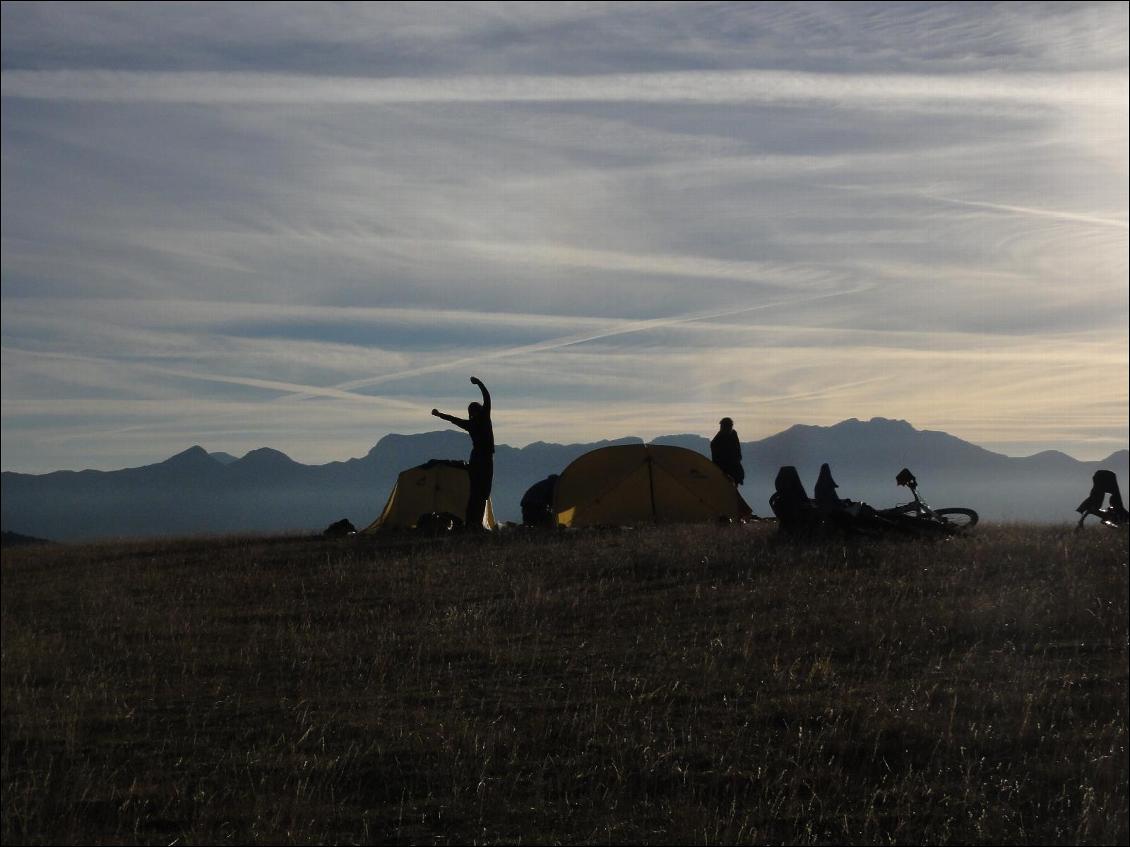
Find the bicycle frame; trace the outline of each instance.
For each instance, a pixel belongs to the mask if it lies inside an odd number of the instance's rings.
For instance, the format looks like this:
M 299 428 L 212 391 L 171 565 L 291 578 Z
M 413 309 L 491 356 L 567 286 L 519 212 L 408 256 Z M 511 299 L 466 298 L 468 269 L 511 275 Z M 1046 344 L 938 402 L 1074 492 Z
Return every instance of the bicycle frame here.
M 903 504 L 893 507 L 893 510 L 903 511 L 913 506 L 917 515 L 937 519 L 938 517 L 931 508 L 920 496 L 917 491 L 917 484 L 916 480 L 913 476 L 908 474 L 909 479 L 904 479 L 901 473 L 896 479 L 899 485 L 904 485 L 910 489 L 914 498 L 912 502 Z
M 974 510 L 964 507 L 946 507 L 935 510 L 918 494 L 916 478 L 908 469 L 904 468 L 896 477 L 897 484 L 911 489 L 914 501 L 879 511 L 879 515 L 913 517 L 937 526 L 958 531 L 975 526 L 979 519 L 977 514 Z

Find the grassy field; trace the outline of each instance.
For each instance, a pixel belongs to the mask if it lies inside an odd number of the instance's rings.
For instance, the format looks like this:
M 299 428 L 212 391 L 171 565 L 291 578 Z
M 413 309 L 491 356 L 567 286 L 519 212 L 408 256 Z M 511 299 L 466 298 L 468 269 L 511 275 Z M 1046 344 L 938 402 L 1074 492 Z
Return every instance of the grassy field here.
M 770 524 L 405 541 L 235 538 L 4 550 L 2 569 L 3 842 L 7 843 L 836 843 L 1126 843 L 1128 833 L 1128 535 L 1123 530 L 982 526 L 972 538 L 936 543 L 789 544 L 776 541 Z

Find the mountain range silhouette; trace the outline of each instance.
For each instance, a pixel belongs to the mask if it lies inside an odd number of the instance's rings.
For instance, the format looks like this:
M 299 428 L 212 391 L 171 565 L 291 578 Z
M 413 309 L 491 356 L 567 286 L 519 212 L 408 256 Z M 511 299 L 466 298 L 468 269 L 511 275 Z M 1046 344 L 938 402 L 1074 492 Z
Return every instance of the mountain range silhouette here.
M 462 431 L 440 431 L 411 435 L 387 434 L 363 457 L 317 465 L 302 465 L 281 452 L 264 446 L 239 458 L 194 446 L 157 464 L 114 471 L 60 471 L 39 475 L 3 472 L 0 487 L 0 520 L 5 531 L 62 541 L 115 537 L 319 530 L 342 517 L 364 527 L 381 511 L 399 471 L 435 459 L 466 459 L 470 442 Z M 740 490 L 756 514 L 768 515 L 775 473 L 782 465 L 795 465 L 811 493 L 821 462 L 829 462 L 840 485 L 839 495 L 881 507 L 909 500 L 908 492 L 895 486 L 894 477 L 902 467 L 910 467 L 920 480 L 920 493 L 932 505 L 974 507 L 985 520 L 1069 522 L 1074 508 L 1087 493 L 1094 470 L 1112 469 L 1125 487 L 1130 451 L 1121 450 L 1098 462 L 1082 462 L 1055 450 L 1017 459 L 990 451 L 943 432 L 918 430 L 905 421 L 880 418 L 862 421 L 853 418 L 828 427 L 797 425 L 761 440 L 741 443 L 747 483 Z M 565 468 L 575 458 L 600 446 L 643 442 L 630 438 L 569 445 L 536 442 L 520 448 L 497 444 L 493 503 L 499 520 L 519 520 L 519 499 L 530 485 Z M 710 455 L 708 438 L 693 433 L 658 437 L 652 443 L 677 445 Z

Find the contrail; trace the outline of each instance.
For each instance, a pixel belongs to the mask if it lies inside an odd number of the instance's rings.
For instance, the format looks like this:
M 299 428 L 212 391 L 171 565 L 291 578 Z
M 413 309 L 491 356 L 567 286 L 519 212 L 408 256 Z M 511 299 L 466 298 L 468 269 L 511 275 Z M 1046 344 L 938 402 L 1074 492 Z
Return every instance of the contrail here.
M 284 381 L 194 371 L 140 362 L 124 362 L 118 359 L 3 347 L 5 353 L 117 366 L 125 366 L 167 376 L 242 386 L 279 392 L 283 395 L 267 402 L 275 403 L 285 400 L 300 400 L 322 397 L 386 406 L 390 403 L 415 407 L 411 404 L 374 395 L 358 393 L 354 390 L 418 376 L 515 356 L 557 350 L 589 342 L 683 324 L 708 320 L 847 295 L 870 289 L 871 284 L 850 289 L 742 307 L 697 312 L 668 317 L 633 321 L 607 330 L 562 336 L 531 344 L 497 350 L 388 374 L 349 381 L 330 386 L 317 386 Z
M 317 396 L 359 401 L 372 404 L 388 405 L 392 401 L 372 395 L 359 394 L 335 387 L 326 387 L 274 380 L 221 374 L 206 373 L 139 362 L 103 357 L 43 351 L 35 351 L 7 346 L 2 348 L 4 353 L 60 360 L 130 368 L 173 377 L 230 384 L 281 392 L 290 395 L 299 394 L 312 397 Z
M 888 381 L 894 378 L 893 376 L 877 376 L 870 378 L 848 382 L 840 383 L 815 390 L 790 394 L 756 398 L 757 404 L 763 404 L 808 399 L 815 397 L 820 398 L 829 396 L 830 394 L 875 383 Z
M 795 298 L 750 306 L 697 312 L 668 317 L 634 321 L 608 330 L 563 336 L 531 344 L 493 351 L 382 375 L 343 382 L 333 386 L 330 390 L 347 392 L 356 389 L 438 372 L 477 365 L 485 362 L 533 353 L 549 352 L 594 341 L 683 324 L 708 320 L 848 295 L 871 289 L 874 285 L 863 285 L 851 289 Z M 292 395 L 284 399 L 307 399 L 307 394 L 296 397 Z M 285 398 L 276 398 L 275 402 Z
M 1038 217 L 1044 217 L 1062 220 L 1093 224 L 1117 228 L 1125 230 L 1130 228 L 1130 221 L 1106 218 L 1076 213 L 979 201 L 971 201 L 930 194 L 922 194 L 926 198 L 958 205 L 1009 212 Z
M 1084 223 L 1126 230 L 1130 228 L 1130 221 L 1058 210 L 988 202 L 967 200 L 935 194 L 925 191 L 904 191 L 874 188 L 862 185 L 824 183 L 816 186 L 841 191 L 865 192 L 874 195 L 902 197 L 913 197 L 967 207 L 980 208 L 1029 216 Z

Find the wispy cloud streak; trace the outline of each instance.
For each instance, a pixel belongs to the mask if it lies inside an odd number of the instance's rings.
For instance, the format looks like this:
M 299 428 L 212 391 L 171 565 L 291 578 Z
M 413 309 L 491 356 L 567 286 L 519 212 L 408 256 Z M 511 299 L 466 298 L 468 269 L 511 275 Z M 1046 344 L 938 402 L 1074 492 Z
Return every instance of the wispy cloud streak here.
M 368 78 L 226 72 L 38 71 L 7 70 L 0 84 L 5 97 L 116 103 L 141 102 L 176 104 L 286 104 L 353 105 L 413 103 L 618 102 L 671 103 L 779 103 L 813 101 L 858 105 L 939 101 L 976 101 L 1073 105 L 1117 105 L 1126 99 L 1127 81 L 1123 75 L 1101 73 L 964 75 L 840 74 L 763 70 L 660 72 L 587 76 L 523 75 L 461 76 L 453 78 Z

